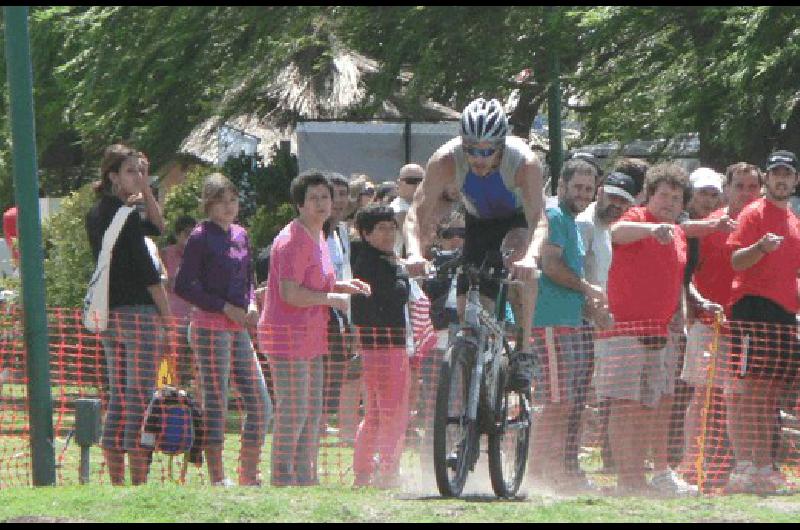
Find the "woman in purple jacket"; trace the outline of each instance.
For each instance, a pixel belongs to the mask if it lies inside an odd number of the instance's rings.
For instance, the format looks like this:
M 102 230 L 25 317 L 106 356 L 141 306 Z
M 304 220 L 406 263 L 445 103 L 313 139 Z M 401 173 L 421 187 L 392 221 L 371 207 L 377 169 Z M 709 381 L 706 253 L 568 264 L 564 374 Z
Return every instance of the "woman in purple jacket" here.
M 228 407 L 228 381 L 231 374 L 242 398 L 245 415 L 241 442 L 239 485 L 261 485 L 258 471 L 261 449 L 265 440 L 268 422 L 272 415 L 272 406 L 261 370 L 247 328 L 256 325 L 258 318 L 254 294 L 254 279 L 247 232 L 244 228 L 234 223 L 239 211 L 238 190 L 225 176 L 215 173 L 206 178 L 202 193 L 202 205 L 208 218 L 195 227 L 188 240 L 175 284 L 175 293 L 195 306 L 191 316 L 190 341 L 196 357 L 204 404 L 204 418 L 207 434 L 205 450 L 211 483 L 217 485 L 231 485 L 224 475 L 222 458 L 225 430 L 225 419 Z

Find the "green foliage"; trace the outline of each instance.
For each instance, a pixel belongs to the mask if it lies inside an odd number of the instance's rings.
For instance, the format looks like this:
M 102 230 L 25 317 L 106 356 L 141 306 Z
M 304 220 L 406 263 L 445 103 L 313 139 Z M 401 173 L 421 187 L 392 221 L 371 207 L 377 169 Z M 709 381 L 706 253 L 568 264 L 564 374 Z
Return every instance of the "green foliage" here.
M 162 239 L 163 243 L 170 236 L 176 220 L 181 216 L 188 215 L 199 221 L 206 217 L 201 207 L 200 202 L 203 180 L 214 171 L 204 166 L 198 166 L 191 169 L 187 174 L 184 182 L 170 189 L 165 198 L 162 212 L 167 230 Z
M 298 173 L 298 165 L 296 157 L 286 150 L 275 147 L 269 165 L 263 165 L 262 158 L 244 155 L 227 159 L 221 171 L 240 189 L 240 208 L 239 217 L 240 223 L 248 229 L 253 250 L 266 246 L 277 234 L 296 214 L 294 207 L 290 204 L 289 191 L 291 181 Z M 179 216 L 190 215 L 199 220 L 205 218 L 199 203 L 204 177 L 219 169 L 198 167 L 189 172 L 184 182 L 172 188 L 166 196 L 164 208 L 164 217 L 169 231 Z
M 260 249 L 270 244 L 279 231 L 296 216 L 296 211 L 293 205 L 289 203 L 284 203 L 275 208 L 271 208 L 264 206 L 259 207 L 249 221 L 249 233 L 252 250 L 255 254 Z
M 420 6 L 246 6 L 48 6 L 30 8 L 37 137 L 43 163 L 43 190 L 59 195 L 76 188 L 106 145 L 117 140 L 129 141 L 149 154 L 155 168 L 170 160 L 193 127 L 210 117 L 256 112 L 264 116 L 274 110 L 274 97 L 263 90 L 291 58 L 307 76 L 328 64 L 339 42 L 378 61 L 378 72 L 366 78 L 366 104 L 351 117 L 369 117 L 387 98 L 411 116 L 424 97 L 458 108 L 477 95 L 506 96 L 519 87 L 518 117 L 511 115 L 515 131 L 521 135 L 542 104 L 550 76 L 549 51 L 558 50 L 565 98 L 581 97 L 586 141 L 659 137 L 698 130 L 711 158 L 756 157 L 775 144 L 800 149 L 800 31 L 800 9 L 791 6 L 679 7 L 600 6 L 594 7 L 493 6 L 489 17 L 485 7 Z M 7 126 L 0 128 L 0 172 L 0 203 L 11 203 Z M 534 84 L 518 87 L 509 79 L 524 68 L 532 68 Z M 68 175 L 53 168 L 67 159 L 82 170 Z M 7 123 L 6 98 L 0 98 L 0 116 Z M 304 113 L 298 105 L 293 120 Z
M 458 109 L 477 96 L 505 98 L 516 86 L 508 80 L 524 68 L 533 68 L 538 84 L 525 92 L 529 99 L 540 98 L 545 89 L 548 75 L 547 50 L 556 44 L 556 38 L 569 42 L 570 34 L 565 31 L 549 36 L 543 23 L 548 9 L 540 6 L 493 6 L 490 13 L 483 7 L 421 6 L 349 6 L 336 9 L 336 30 L 350 46 L 380 61 L 380 71 L 368 81 L 368 92 L 373 95 L 371 112 L 386 98 L 402 90 L 408 105 L 425 97 Z M 578 60 L 573 47 L 564 46 L 562 62 L 568 68 Z M 532 121 L 531 115 L 524 133 Z
M 47 299 L 47 307 L 77 307 L 82 304 L 88 282 L 95 267 L 95 261 L 92 255 L 85 228 L 85 215 L 97 199 L 91 185 L 87 184 L 67 197 L 62 201 L 60 210 L 43 225 L 43 236 L 46 253 L 44 264 Z
M 616 6 L 588 9 L 580 20 L 585 58 L 574 82 L 588 104 L 583 117 L 587 139 L 600 141 L 610 139 L 657 138 L 683 132 L 700 132 L 701 163 L 721 168 L 734 161 L 745 160 L 760 164 L 771 149 L 779 146 L 797 150 L 800 146 L 800 40 L 800 9 L 792 7 L 743 6 L 728 8 L 698 6 L 673 8 Z
M 277 208 L 284 203 L 291 202 L 289 193 L 291 181 L 299 174 L 298 158 L 288 150 L 284 150 L 274 145 L 269 164 L 265 167 L 263 173 L 253 178 L 253 183 L 256 193 L 258 204 L 271 208 Z
M 296 157 L 279 149 L 273 149 L 273 156 L 268 167 L 264 165 L 262 157 L 242 154 L 237 157 L 231 157 L 225 162 L 222 172 L 229 177 L 239 190 L 240 210 L 239 215 L 240 219 L 246 220 L 254 215 L 258 204 L 273 208 L 289 200 L 289 186 L 292 179 L 296 176 L 298 171 Z
M 263 178 L 264 168 L 259 162 L 259 157 L 256 157 L 242 153 L 238 156 L 228 158 L 223 166 L 222 173 L 226 175 L 239 190 L 239 219 L 248 219 L 254 214 L 257 207 L 257 197 L 253 182 Z

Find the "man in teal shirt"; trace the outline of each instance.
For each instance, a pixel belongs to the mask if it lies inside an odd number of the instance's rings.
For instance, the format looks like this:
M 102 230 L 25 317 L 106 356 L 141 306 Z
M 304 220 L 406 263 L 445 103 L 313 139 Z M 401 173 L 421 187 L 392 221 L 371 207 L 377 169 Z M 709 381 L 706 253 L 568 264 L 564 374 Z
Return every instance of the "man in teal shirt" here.
M 533 456 L 530 471 L 534 486 L 561 492 L 584 490 L 588 485 L 583 478 L 567 473 L 565 462 L 565 451 L 569 414 L 578 390 L 580 372 L 589 361 L 581 330 L 584 302 L 588 299 L 597 304 L 606 304 L 605 294 L 601 288 L 587 282 L 584 276 L 584 263 L 585 249 L 574 218 L 594 199 L 596 170 L 586 160 L 569 160 L 563 167 L 559 183 L 558 206 L 547 209 L 548 234 L 542 246 L 541 259 L 542 274 L 539 280 L 537 301 L 533 323 L 534 349 L 536 360 L 534 401 L 542 408 L 534 422 L 533 442 L 531 450 Z

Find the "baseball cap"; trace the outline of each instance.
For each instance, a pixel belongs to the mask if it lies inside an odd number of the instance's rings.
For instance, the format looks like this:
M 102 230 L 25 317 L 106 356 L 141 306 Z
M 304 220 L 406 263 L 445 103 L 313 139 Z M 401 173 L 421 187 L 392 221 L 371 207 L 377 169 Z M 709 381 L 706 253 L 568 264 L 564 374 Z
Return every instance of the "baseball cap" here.
M 604 180 L 602 185 L 604 193 L 618 196 L 627 200 L 632 204 L 636 202 L 635 197 L 636 189 L 636 185 L 632 177 L 623 173 L 615 171 L 609 174 Z
M 767 161 L 767 166 L 766 170 L 769 171 L 778 166 L 785 166 L 797 171 L 798 161 L 796 155 L 792 152 L 784 150 L 779 150 L 773 152 L 769 157 Z
M 583 160 L 587 162 L 592 165 L 596 169 L 598 176 L 603 176 L 603 170 L 599 160 L 595 157 L 592 153 L 584 151 L 577 151 L 572 153 L 569 160 L 574 160 L 578 159 Z
M 425 170 L 421 166 L 417 164 L 406 164 L 399 170 L 398 180 L 401 180 L 413 182 L 419 182 L 423 180 L 425 174 Z
M 712 169 L 707 167 L 700 167 L 692 172 L 689 177 L 689 181 L 692 189 L 713 188 L 722 193 L 722 188 L 723 176 L 719 173 Z
M 397 189 L 397 184 L 394 182 L 382 182 L 377 186 L 376 191 L 376 197 L 380 200 L 388 195 L 392 194 L 396 195 Z

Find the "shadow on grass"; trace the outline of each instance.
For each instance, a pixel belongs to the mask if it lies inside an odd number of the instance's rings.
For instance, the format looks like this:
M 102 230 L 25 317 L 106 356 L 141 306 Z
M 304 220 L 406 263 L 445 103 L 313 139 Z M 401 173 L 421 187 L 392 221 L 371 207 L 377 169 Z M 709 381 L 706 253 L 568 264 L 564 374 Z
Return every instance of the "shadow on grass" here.
M 510 503 L 517 503 L 529 501 L 527 495 L 519 495 L 512 498 L 500 498 L 494 495 L 480 494 L 468 494 L 457 497 L 444 497 L 437 495 L 399 495 L 395 498 L 399 500 L 430 501 L 440 501 L 444 502 L 461 501 L 472 503 L 491 503 L 495 504 Z

